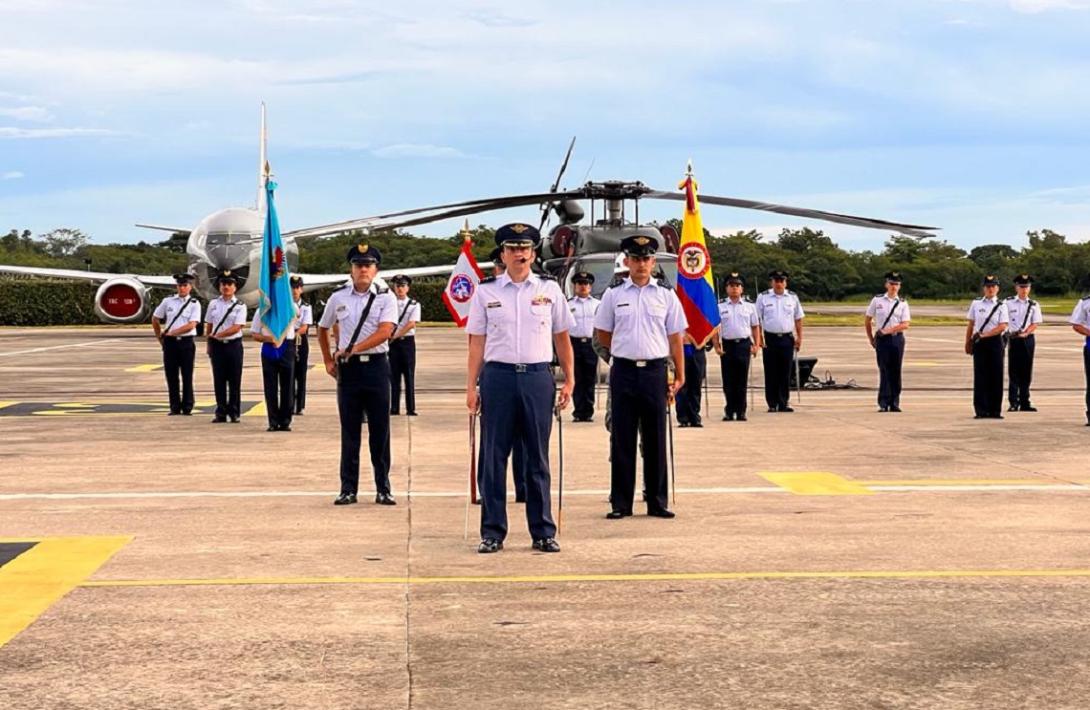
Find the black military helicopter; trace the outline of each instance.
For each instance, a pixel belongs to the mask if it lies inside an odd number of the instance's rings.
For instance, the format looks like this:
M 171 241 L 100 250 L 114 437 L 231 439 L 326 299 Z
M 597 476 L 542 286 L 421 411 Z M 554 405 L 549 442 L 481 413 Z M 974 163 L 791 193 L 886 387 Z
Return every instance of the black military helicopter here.
M 653 236 L 663 245 L 657 259 L 660 275 L 672 284 L 676 278 L 679 235 L 672 225 L 641 225 L 639 215 L 640 201 L 647 199 L 685 201 L 684 192 L 657 190 L 639 181 L 589 181 L 575 189 L 560 189 L 559 185 L 568 166 L 575 142 L 573 137 L 556 178 L 548 192 L 484 198 L 388 213 L 294 232 L 295 238 L 302 239 L 355 230 L 395 229 L 496 210 L 538 204 L 542 212 L 540 226 L 542 231 L 554 214 L 558 221 L 546 234 L 538 256 L 537 267 L 559 279 L 567 294 L 572 294 L 571 276 L 580 270 L 595 274 L 594 294 L 599 295 L 611 282 L 621 239 L 634 234 Z M 738 198 L 703 194 L 699 194 L 700 203 L 757 210 L 860 227 L 885 230 L 920 238 L 932 238 L 937 228 Z M 590 224 L 581 223 L 586 216 L 581 201 L 590 201 Z

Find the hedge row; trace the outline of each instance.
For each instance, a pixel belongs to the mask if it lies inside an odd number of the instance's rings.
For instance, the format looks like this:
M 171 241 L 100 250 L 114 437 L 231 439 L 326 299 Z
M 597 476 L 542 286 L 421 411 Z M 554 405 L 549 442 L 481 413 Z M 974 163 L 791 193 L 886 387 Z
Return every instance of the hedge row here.
M 0 326 L 37 326 L 97 324 L 101 322 L 94 312 L 94 297 L 97 290 L 97 284 L 65 281 L 0 279 Z M 423 321 L 448 322 L 452 320 L 441 298 L 446 281 L 432 279 L 413 283 L 410 295 L 421 303 Z M 304 298 L 315 305 L 315 318 L 320 316 L 322 304 L 333 290 L 326 289 L 307 294 Z M 150 294 L 152 308 L 169 293 L 163 289 L 155 289 Z

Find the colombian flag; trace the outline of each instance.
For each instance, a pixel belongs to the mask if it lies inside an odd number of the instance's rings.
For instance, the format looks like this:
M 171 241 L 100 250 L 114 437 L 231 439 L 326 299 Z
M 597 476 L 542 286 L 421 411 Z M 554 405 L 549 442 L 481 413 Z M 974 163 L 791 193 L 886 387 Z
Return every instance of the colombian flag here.
M 685 190 L 686 196 L 678 257 L 677 293 L 688 322 L 687 332 L 700 348 L 704 346 L 720 322 L 712 270 L 711 258 L 706 245 L 697 196 L 697 185 L 693 178 L 690 164 L 686 177 L 678 187 Z

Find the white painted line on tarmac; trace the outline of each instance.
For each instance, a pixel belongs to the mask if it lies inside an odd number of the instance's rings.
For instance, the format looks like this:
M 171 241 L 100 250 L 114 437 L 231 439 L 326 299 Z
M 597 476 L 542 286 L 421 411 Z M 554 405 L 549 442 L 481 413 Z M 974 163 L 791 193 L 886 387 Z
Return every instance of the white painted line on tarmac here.
M 144 491 L 138 492 L 33 493 L 18 493 L 0 494 L 0 501 L 41 500 L 101 500 L 207 498 L 275 498 L 298 497 L 334 497 L 336 492 L 326 491 L 166 491 L 162 492 Z M 876 492 L 1007 492 L 1011 491 L 1052 492 L 1077 492 L 1090 493 L 1090 486 L 1075 484 L 1043 484 L 988 484 L 956 485 L 887 485 L 867 484 L 867 488 Z M 679 495 L 705 494 L 712 495 L 791 494 L 789 490 L 776 486 L 743 486 L 737 487 L 682 488 L 677 491 Z M 411 493 L 412 498 L 464 498 L 467 493 L 463 491 L 420 491 Z M 608 496 L 608 489 L 577 489 L 564 491 L 566 496 Z M 370 492 L 360 494 L 361 501 L 367 502 Z M 552 490 L 553 497 L 557 495 L 557 490 Z
M 22 355 L 58 349 L 69 348 L 84 347 L 97 344 L 114 342 L 120 339 L 115 338 L 60 345 L 43 347 L 17 351 L 6 352 L 0 353 L 0 357 Z

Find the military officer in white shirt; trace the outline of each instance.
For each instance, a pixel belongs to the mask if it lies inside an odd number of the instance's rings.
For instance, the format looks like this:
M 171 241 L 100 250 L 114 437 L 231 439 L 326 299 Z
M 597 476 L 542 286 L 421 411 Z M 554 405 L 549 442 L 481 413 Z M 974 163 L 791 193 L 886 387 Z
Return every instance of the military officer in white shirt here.
M 209 324 L 208 351 L 211 363 L 216 401 L 216 408 L 213 423 L 223 423 L 229 420 L 233 423 L 239 423 L 241 414 L 241 383 L 244 353 L 242 332 L 247 320 L 247 307 L 235 297 L 238 282 L 231 270 L 222 270 L 215 280 L 221 296 L 209 303 L 204 321 Z
M 640 234 L 623 238 L 621 246 L 630 275 L 605 291 L 594 321 L 600 343 L 610 351 L 612 359 L 610 376 L 611 408 L 611 487 L 609 520 L 632 516 L 636 473 L 637 431 L 643 444 L 644 477 L 648 516 L 674 518 L 668 506 L 667 452 L 666 448 L 667 396 L 673 396 L 685 383 L 683 337 L 688 324 L 675 291 L 655 283 L 651 276 L 658 244 L 654 237 Z M 672 359 L 677 375 L 671 386 L 667 384 L 667 358 Z
M 304 414 L 306 399 L 307 372 L 309 365 L 309 332 L 313 324 L 313 315 L 312 306 L 302 300 L 304 282 L 300 276 L 292 275 L 291 282 L 293 298 L 298 310 L 298 316 L 295 323 L 296 359 L 293 376 L 293 391 L 294 413 L 296 417 Z
M 1044 318 L 1039 303 L 1029 297 L 1034 278 L 1027 274 L 1020 274 L 1013 278 L 1017 294 L 1006 299 L 1005 303 L 1009 314 L 1010 322 L 1007 333 L 1009 348 L 1009 382 L 1008 391 L 1009 411 L 1037 412 L 1037 408 L 1032 405 L 1030 396 L 1035 348 L 1035 331 Z
M 793 408 L 789 406 L 791 372 L 802 343 L 804 313 L 797 295 L 786 289 L 788 274 L 780 269 L 769 273 L 771 288 L 759 295 L 755 304 L 762 331 L 762 355 L 765 383 L 765 394 L 769 412 L 794 412 Z
M 910 306 L 899 294 L 903 279 L 899 272 L 891 271 L 885 275 L 886 293 L 875 296 L 867 307 L 865 315 L 865 330 L 871 346 L 875 349 L 879 373 L 878 405 L 880 412 L 901 412 L 900 399 L 902 388 L 902 369 L 905 347 L 905 332 L 910 326 Z
M 725 404 L 723 421 L 747 421 L 747 389 L 751 360 L 760 346 L 760 327 L 755 306 L 743 296 L 745 286 L 743 277 L 737 272 L 731 272 L 726 281 L 727 298 L 719 301 L 720 326 L 716 330 L 713 337 L 713 347 L 720 357 Z
M 294 386 L 293 381 L 296 364 L 295 318 L 285 332 L 280 347 L 276 345 L 275 334 L 263 323 L 260 308 L 255 311 L 251 326 L 251 337 L 257 342 L 261 343 L 261 360 L 264 396 L 268 423 L 267 431 L 272 432 L 279 431 L 290 432 L 294 407 Z
M 1086 426 L 1090 426 L 1090 296 L 1086 296 L 1076 303 L 1069 321 L 1074 331 L 1084 338 L 1083 356 L 1084 370 L 1086 381 L 1086 396 L 1085 400 L 1087 421 Z
M 153 313 L 152 324 L 154 332 L 162 347 L 164 371 L 168 387 L 169 415 L 191 415 L 195 400 L 193 382 L 196 327 L 200 324 L 201 304 L 192 294 L 193 275 L 186 273 L 174 274 L 177 291 L 175 295 L 163 299 Z
M 482 450 L 479 478 L 482 508 L 479 553 L 493 553 L 501 550 L 508 530 L 506 508 L 506 463 L 516 440 L 521 440 L 524 458 L 526 495 L 525 510 L 534 550 L 557 553 L 560 549 L 551 513 L 549 447 L 554 408 L 564 409 L 570 400 L 574 382 L 573 359 L 569 332 L 573 322 L 561 289 L 554 280 L 531 273 L 530 266 L 541 238 L 537 229 L 528 224 L 516 223 L 502 226 L 494 235 L 507 269 L 503 275 L 482 280 L 472 298 L 466 330 L 469 335 L 466 390 L 466 405 L 471 412 L 481 410 Z M 550 365 L 554 348 L 565 379 L 558 396 Z
M 594 395 L 597 378 L 597 367 L 598 357 L 593 347 L 594 333 L 594 319 L 601 301 L 590 294 L 595 278 L 591 272 L 582 271 L 574 274 L 572 278 L 575 294 L 568 302 L 568 306 L 574 320 L 574 324 L 570 333 L 574 356 L 575 378 L 573 398 L 573 421 L 578 422 L 591 422 L 594 414 Z
M 983 296 L 973 301 L 968 309 L 965 342 L 965 352 L 973 356 L 974 384 L 973 404 L 976 419 L 991 418 L 1002 419 L 1004 340 L 1002 336 L 1007 330 L 1010 319 L 1005 302 L 998 298 L 999 282 L 996 276 L 988 274 L 982 282 Z
M 409 295 L 412 279 L 408 275 L 398 274 L 391 279 L 396 299 L 397 317 L 394 334 L 390 342 L 391 392 L 391 415 L 398 415 L 402 380 L 405 386 L 405 406 L 406 416 L 417 416 L 415 400 L 415 371 L 416 359 L 415 328 L 421 319 L 421 304 Z
M 346 505 L 357 503 L 360 462 L 361 433 L 365 412 L 368 428 L 368 443 L 376 490 L 375 503 L 382 505 L 396 505 L 391 490 L 389 475 L 391 463 L 389 424 L 390 410 L 390 371 L 388 358 L 389 344 L 397 317 L 395 297 L 387 288 L 378 288 L 374 281 L 382 257 L 379 248 L 363 243 L 349 249 L 346 259 L 351 265 L 351 283 L 332 293 L 319 322 L 318 337 L 326 372 L 337 379 L 337 400 L 340 424 L 340 492 L 333 505 Z M 329 333 L 336 325 L 338 350 L 331 352 Z

